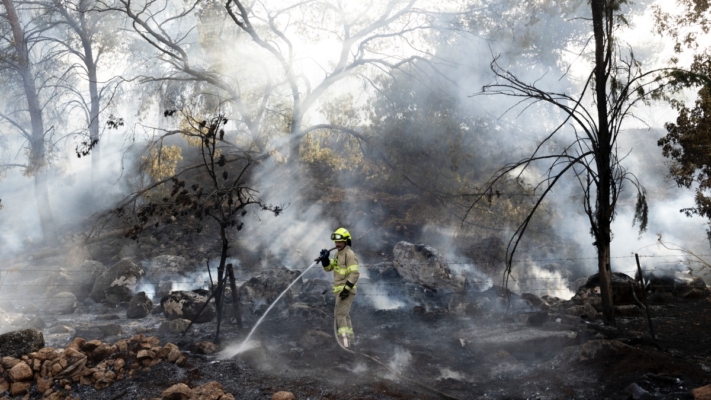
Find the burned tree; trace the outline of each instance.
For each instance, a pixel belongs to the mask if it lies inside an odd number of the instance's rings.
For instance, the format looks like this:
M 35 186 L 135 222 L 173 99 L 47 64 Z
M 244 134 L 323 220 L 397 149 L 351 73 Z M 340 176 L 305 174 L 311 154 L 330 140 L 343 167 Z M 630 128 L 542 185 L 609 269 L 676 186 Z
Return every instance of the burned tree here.
M 283 211 L 283 207 L 267 205 L 258 198 L 256 190 L 247 185 L 248 171 L 253 162 L 246 154 L 237 151 L 225 141 L 225 125 L 229 120 L 221 114 L 205 119 L 197 119 L 189 115 L 170 110 L 165 112 L 165 117 L 183 114 L 183 129 L 165 132 L 158 141 L 150 144 L 158 149 L 159 161 L 164 139 L 179 134 L 199 147 L 198 164 L 185 167 L 133 194 L 125 199 L 117 206 L 115 213 L 131 221 L 132 226 L 125 231 L 125 236 L 135 239 L 145 230 L 165 224 L 183 222 L 197 234 L 209 225 L 219 228 L 218 246 L 220 250 L 218 272 L 218 316 L 221 309 L 222 277 L 231 246 L 228 235 L 230 230 L 240 231 L 243 227 L 245 216 L 251 206 L 278 215 Z M 157 191 L 162 194 L 158 200 L 149 195 Z
M 2 0 L 4 10 L 0 15 L 0 81 L 5 81 L 11 86 L 18 86 L 17 93 L 6 93 L 17 95 L 21 100 L 9 102 L 8 110 L 0 110 L 0 121 L 6 123 L 25 140 L 23 146 L 27 151 L 27 164 L 18 163 L 0 164 L 0 169 L 15 167 L 23 168 L 26 175 L 34 178 L 35 193 L 43 236 L 45 244 L 52 245 L 58 243 L 57 230 L 51 207 L 48 189 L 48 170 L 53 139 L 54 127 L 46 128 L 45 115 L 48 99 L 56 95 L 49 83 L 53 78 L 46 73 L 51 70 L 56 59 L 51 47 L 43 46 L 41 35 L 43 28 L 23 20 L 23 16 L 31 15 L 31 10 L 19 9 L 17 4 L 12 0 Z
M 641 231 L 646 229 L 647 212 L 645 191 L 634 175 L 627 171 L 618 152 L 618 138 L 625 120 L 633 115 L 632 110 L 635 105 L 646 102 L 664 88 L 665 83 L 660 77 L 661 70 L 644 72 L 630 49 L 624 49 L 615 38 L 617 25 L 622 21 L 621 7 L 626 0 L 591 0 L 594 45 L 593 68 L 580 94 L 576 96 L 548 91 L 523 81 L 500 66 L 498 57 L 490 65 L 498 81 L 483 88 L 482 95 L 505 95 L 520 99 L 518 104 L 544 103 L 563 113 L 564 120 L 538 144 L 531 156 L 502 167 L 487 183 L 486 188 L 489 193 L 495 193 L 496 185 L 506 180 L 512 173 L 520 175 L 522 171 L 534 164 L 545 163 L 546 176 L 535 186 L 536 190 L 542 190 L 531 210 L 512 236 L 507 247 L 507 266 L 504 279 L 508 279 L 516 250 L 533 216 L 558 182 L 570 172 L 578 180 L 583 197 L 583 207 L 589 221 L 591 234 L 597 250 L 604 324 L 615 325 L 611 288 L 610 252 L 612 237 L 611 224 L 614 219 L 616 206 L 626 180 L 637 189 L 637 204 L 634 220 L 639 222 Z M 543 155 L 545 146 L 551 144 L 554 137 L 562 136 L 565 126 L 570 126 L 574 139 L 561 151 Z M 474 205 L 487 198 L 484 194 L 475 199 Z M 595 108 L 585 106 L 585 101 L 591 101 Z

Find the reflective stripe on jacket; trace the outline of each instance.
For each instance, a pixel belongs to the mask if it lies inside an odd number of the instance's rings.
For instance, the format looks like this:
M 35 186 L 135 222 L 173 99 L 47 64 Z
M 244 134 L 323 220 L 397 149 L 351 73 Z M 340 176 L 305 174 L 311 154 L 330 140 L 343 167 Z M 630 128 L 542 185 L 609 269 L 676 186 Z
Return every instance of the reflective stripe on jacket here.
M 333 271 L 334 275 L 333 288 L 333 293 L 340 293 L 345 286 L 346 282 L 351 282 L 354 286 L 350 291 L 356 293 L 356 284 L 359 277 L 358 264 L 358 258 L 348 245 L 343 250 L 339 250 L 331 261 L 329 265 L 323 268 L 328 272 Z

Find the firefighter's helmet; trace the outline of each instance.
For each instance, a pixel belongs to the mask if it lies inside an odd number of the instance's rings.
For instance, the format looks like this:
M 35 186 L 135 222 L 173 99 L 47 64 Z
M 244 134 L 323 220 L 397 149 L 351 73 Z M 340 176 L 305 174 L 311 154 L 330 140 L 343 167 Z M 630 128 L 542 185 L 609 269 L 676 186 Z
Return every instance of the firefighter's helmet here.
M 331 240 L 335 242 L 346 242 L 348 246 L 351 246 L 351 236 L 349 232 L 344 228 L 340 228 L 333 232 L 331 236 Z

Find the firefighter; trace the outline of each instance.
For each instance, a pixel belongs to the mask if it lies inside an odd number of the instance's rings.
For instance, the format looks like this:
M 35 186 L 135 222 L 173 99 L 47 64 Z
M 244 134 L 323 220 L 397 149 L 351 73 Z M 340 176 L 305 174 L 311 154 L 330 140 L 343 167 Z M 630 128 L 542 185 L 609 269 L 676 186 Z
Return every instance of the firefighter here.
M 358 258 L 351 249 L 351 235 L 345 228 L 339 228 L 331 235 L 331 239 L 335 242 L 337 253 L 333 259 L 329 259 L 329 251 L 325 249 L 321 250 L 319 258 L 314 261 L 320 261 L 325 271 L 329 272 L 333 271 L 334 276 L 333 291 L 336 296 L 334 314 L 337 326 L 337 336 L 345 348 L 353 347 L 354 333 L 349 314 L 356 292 L 356 284 L 359 277 L 358 264 Z

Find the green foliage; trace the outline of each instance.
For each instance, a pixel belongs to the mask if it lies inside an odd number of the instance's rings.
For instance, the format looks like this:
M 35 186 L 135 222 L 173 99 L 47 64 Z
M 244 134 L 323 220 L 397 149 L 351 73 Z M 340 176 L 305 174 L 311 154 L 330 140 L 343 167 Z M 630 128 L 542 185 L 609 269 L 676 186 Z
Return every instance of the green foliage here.
M 664 156 L 672 160 L 669 170 L 672 177 L 680 187 L 691 188 L 694 183 L 698 184 L 695 197 L 696 207 L 683 210 L 688 215 L 696 214 L 711 219 L 711 200 L 709 192 L 711 188 L 711 154 L 709 150 L 711 146 L 711 91 L 709 87 L 704 87 L 698 93 L 698 97 L 693 108 L 688 108 L 681 102 L 674 103 L 679 113 L 675 123 L 666 123 L 667 135 L 658 141 Z

